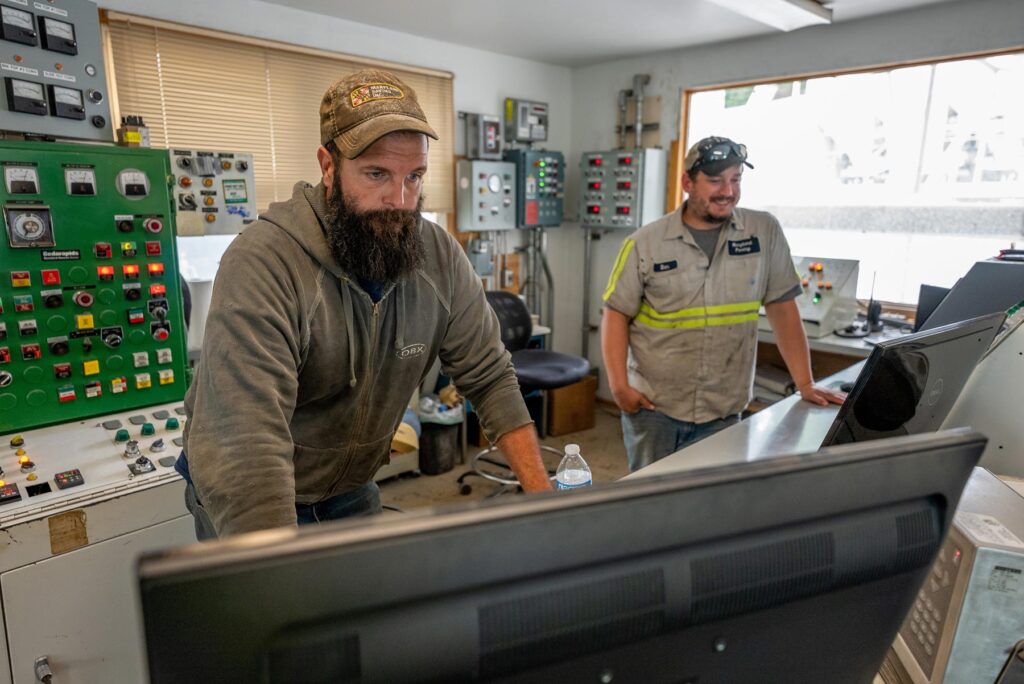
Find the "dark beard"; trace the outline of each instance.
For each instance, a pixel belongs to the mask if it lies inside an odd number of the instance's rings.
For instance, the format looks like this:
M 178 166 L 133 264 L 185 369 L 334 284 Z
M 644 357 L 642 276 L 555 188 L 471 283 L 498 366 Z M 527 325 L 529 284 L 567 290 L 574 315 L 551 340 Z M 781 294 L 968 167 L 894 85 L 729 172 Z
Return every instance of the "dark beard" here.
M 419 228 L 423 199 L 422 195 L 415 210 L 384 209 L 359 212 L 348 205 L 341 190 L 340 178 L 335 177 L 335 190 L 327 200 L 328 208 L 326 235 L 332 254 L 341 268 L 362 282 L 380 284 L 396 282 L 404 275 L 417 269 L 424 261 L 425 251 Z

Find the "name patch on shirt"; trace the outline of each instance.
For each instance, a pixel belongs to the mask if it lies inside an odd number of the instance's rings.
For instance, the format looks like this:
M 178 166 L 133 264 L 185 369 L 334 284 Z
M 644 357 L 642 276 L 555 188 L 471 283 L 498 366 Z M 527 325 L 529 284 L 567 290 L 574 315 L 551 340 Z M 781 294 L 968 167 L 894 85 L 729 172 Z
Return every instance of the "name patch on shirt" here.
M 670 270 L 677 268 L 677 260 L 671 260 L 671 261 L 656 263 L 654 265 L 654 272 L 658 273 Z
M 728 254 L 734 256 L 740 256 L 752 254 L 760 252 L 759 237 L 752 237 L 742 240 L 728 241 Z

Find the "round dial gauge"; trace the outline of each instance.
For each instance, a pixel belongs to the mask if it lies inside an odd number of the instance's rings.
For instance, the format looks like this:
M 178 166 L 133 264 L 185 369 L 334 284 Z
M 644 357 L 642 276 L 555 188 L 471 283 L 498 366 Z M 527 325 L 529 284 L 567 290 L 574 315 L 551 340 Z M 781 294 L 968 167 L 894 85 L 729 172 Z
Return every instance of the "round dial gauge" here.
M 45 222 L 38 214 L 29 212 L 19 214 L 14 220 L 13 229 L 15 236 L 20 240 L 26 242 L 31 242 L 39 239 L 45 234 L 46 226 Z
M 487 186 L 490 191 L 494 193 L 499 193 L 502 188 L 502 182 L 501 177 L 497 174 L 491 174 L 487 180 Z
M 32 19 L 32 15 L 28 12 L 26 12 L 5 6 L 0 9 L 2 13 L 2 21 L 7 24 L 13 26 L 31 31 L 34 29 Z
M 73 26 L 70 24 L 51 19 L 47 19 L 45 23 L 46 29 L 46 34 L 65 39 L 70 41 L 74 41 L 74 33 Z
M 66 169 L 66 177 L 69 182 L 74 183 L 86 183 L 95 184 L 95 172 L 91 169 Z
M 13 93 L 15 97 L 39 100 L 44 100 L 43 88 L 41 84 L 34 83 L 25 81 L 12 79 Z
M 82 94 L 79 90 L 55 86 L 53 90 L 54 99 L 59 103 L 82 107 L 83 103 Z

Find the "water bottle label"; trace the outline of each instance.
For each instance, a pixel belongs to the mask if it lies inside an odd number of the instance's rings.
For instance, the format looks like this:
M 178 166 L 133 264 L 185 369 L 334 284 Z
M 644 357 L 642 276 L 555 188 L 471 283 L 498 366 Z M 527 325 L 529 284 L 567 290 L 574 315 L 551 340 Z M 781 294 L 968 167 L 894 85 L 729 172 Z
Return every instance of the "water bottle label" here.
M 556 481 L 556 488 L 560 490 L 567 489 L 574 489 L 579 488 L 588 487 L 592 485 L 592 480 L 588 479 L 588 480 L 581 482 L 573 484 L 565 483 L 560 481 Z

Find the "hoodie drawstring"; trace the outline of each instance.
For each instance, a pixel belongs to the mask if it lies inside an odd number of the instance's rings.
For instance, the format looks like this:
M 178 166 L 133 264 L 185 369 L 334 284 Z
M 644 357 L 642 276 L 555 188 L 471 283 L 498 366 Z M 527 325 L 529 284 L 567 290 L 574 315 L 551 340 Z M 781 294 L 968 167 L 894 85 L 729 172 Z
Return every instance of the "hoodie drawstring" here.
M 343 280 L 341 290 L 345 321 L 347 339 L 350 377 L 349 382 L 349 387 L 355 387 L 357 383 L 355 371 L 355 349 L 354 328 L 355 324 L 353 307 L 350 289 L 350 285 L 347 281 Z
M 399 351 L 405 347 L 404 333 L 405 307 L 405 284 L 404 279 L 399 281 L 398 285 L 397 300 L 396 337 L 395 350 Z

